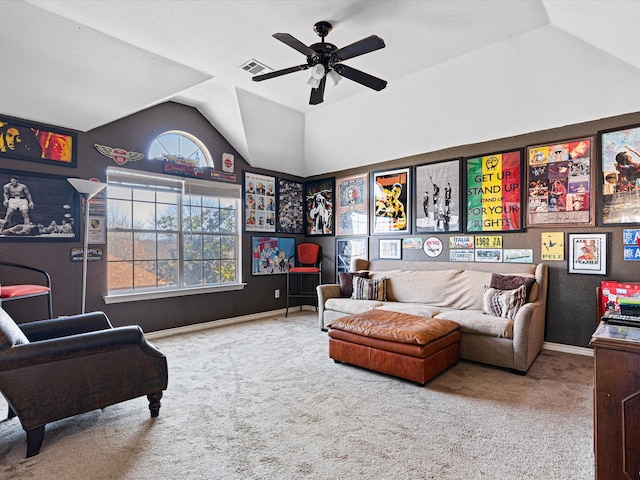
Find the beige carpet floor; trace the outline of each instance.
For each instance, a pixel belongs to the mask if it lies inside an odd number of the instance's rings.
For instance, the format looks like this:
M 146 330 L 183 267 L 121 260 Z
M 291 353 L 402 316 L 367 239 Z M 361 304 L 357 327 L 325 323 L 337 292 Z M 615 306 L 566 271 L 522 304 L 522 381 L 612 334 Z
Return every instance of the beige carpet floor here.
M 162 479 L 518 479 L 593 479 L 592 357 L 543 351 L 525 377 L 496 368 L 462 361 L 422 387 L 409 382 L 343 364 L 335 364 L 327 355 L 327 334 L 318 330 L 316 312 L 303 312 L 285 318 L 281 316 L 153 340 L 169 358 L 169 387 L 162 401 L 159 419 L 150 420 L 145 397 L 49 424 L 40 455 L 25 460 L 25 435 L 17 419 L 0 422 L 0 478 L 13 480 Z M 1 399 L 0 412 L 6 412 L 6 403 Z

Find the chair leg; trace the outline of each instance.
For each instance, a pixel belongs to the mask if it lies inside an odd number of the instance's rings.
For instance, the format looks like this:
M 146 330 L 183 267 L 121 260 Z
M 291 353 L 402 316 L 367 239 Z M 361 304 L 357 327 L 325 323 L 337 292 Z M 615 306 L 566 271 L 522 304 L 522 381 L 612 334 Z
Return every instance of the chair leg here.
M 48 301 L 48 317 L 49 319 L 53 318 L 52 299 L 52 293 L 50 290 L 49 293 L 47 297 Z
M 26 457 L 29 458 L 38 454 L 39 453 L 44 439 L 45 429 L 45 425 L 32 429 L 26 430 L 27 440 L 27 453 Z
M 147 395 L 149 402 L 149 408 L 152 418 L 159 416 L 159 412 L 161 405 L 160 401 L 164 393 L 161 392 L 151 394 Z
M 285 317 L 289 316 L 288 315 L 288 313 L 290 298 L 290 275 L 288 271 L 287 273 L 287 291 L 286 310 Z

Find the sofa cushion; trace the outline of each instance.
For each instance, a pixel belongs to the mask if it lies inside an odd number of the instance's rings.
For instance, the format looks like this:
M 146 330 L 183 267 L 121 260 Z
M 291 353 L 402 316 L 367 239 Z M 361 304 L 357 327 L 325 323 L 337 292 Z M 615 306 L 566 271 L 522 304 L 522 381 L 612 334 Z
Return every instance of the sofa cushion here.
M 354 276 L 356 276 L 364 278 L 368 278 L 368 272 L 338 272 L 341 296 L 344 297 L 351 297 L 353 290 L 353 280 Z
M 501 290 L 511 290 L 516 289 L 522 285 L 525 285 L 526 289 L 526 299 L 531 302 L 536 298 L 530 299 L 533 286 L 535 282 L 535 278 L 516 275 L 502 275 L 497 273 L 493 273 L 489 287 Z
M 22 331 L 17 325 L 7 312 L 0 308 L 0 352 L 15 345 L 22 344 L 28 344 L 29 341 Z
M 443 311 L 444 308 L 420 303 L 389 302 L 385 302 L 380 306 L 375 308 L 378 310 L 391 311 L 419 316 L 423 317 L 432 318 L 439 313 Z
M 330 298 L 325 301 L 325 310 L 329 310 L 333 311 L 342 312 L 347 315 L 359 313 L 376 308 L 384 304 L 382 302 L 371 300 L 354 300 L 350 298 Z
M 386 276 L 378 279 L 371 279 L 354 276 L 353 279 L 353 288 L 352 299 L 357 300 L 370 300 L 385 301 L 387 300 L 386 287 Z
M 514 319 L 517 312 L 525 302 L 526 296 L 526 286 L 522 285 L 514 290 L 501 290 L 485 286 L 483 294 L 483 313 L 500 317 Z
M 506 318 L 484 314 L 479 310 L 444 310 L 433 318 L 452 320 L 459 324 L 463 333 L 491 336 L 509 339 L 513 339 L 513 320 Z

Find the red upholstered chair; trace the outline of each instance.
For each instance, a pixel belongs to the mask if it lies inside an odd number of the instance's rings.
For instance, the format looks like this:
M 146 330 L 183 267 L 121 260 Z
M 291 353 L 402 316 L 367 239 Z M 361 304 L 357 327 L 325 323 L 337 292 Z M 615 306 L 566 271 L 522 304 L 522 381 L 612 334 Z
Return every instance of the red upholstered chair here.
M 8 301 L 17 300 L 41 296 L 46 296 L 48 304 L 48 316 L 45 318 L 53 318 L 51 290 L 51 280 L 49 274 L 45 271 L 41 269 L 25 265 L 2 261 L 0 261 L 0 267 L 7 267 L 6 272 L 3 268 L 0 277 L 0 309 L 2 304 Z M 20 271 L 25 272 L 35 272 L 38 278 L 42 279 L 41 284 L 21 283 L 17 283 L 14 276 L 10 276 L 6 274 L 19 274 Z
M 315 289 L 317 285 L 321 284 L 322 278 L 322 273 L 321 269 L 322 263 L 322 254 L 320 245 L 312 243 L 301 243 L 297 245 L 296 254 L 289 257 L 288 264 L 290 267 L 287 272 L 287 308 L 285 316 L 287 316 L 291 298 L 302 298 L 307 297 L 315 299 L 316 308 L 317 310 L 317 295 Z M 291 275 L 298 275 L 299 279 L 299 284 L 297 292 L 292 292 L 291 287 Z M 311 276 L 313 289 L 309 291 L 304 291 L 304 286 L 303 282 L 304 278 Z M 300 307 L 302 310 L 302 303 Z

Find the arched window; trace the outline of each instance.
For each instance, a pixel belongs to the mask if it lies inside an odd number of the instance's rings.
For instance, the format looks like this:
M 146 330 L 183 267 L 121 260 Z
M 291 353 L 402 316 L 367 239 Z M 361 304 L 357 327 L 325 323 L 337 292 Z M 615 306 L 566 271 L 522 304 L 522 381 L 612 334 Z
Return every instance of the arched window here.
M 186 132 L 173 130 L 160 134 L 152 143 L 149 150 L 148 158 L 155 160 L 160 160 L 183 164 L 187 164 L 197 167 L 214 167 L 214 163 L 210 153 L 204 144 L 196 137 Z

